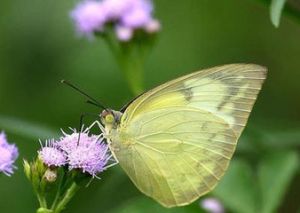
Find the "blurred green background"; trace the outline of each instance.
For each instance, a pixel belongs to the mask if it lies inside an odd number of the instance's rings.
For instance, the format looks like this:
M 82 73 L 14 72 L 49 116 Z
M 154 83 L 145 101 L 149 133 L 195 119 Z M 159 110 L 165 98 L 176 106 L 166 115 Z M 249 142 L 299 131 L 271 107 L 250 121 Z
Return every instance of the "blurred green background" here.
M 161 1 L 155 0 L 156 15 L 162 23 L 162 29 L 157 43 L 146 65 L 146 85 L 147 89 L 174 78 L 199 69 L 223 64 L 240 62 L 261 64 L 269 68 L 268 77 L 250 118 L 248 126 L 241 139 L 230 170 L 218 188 L 211 195 L 219 198 L 229 212 L 274 212 L 275 208 L 280 212 L 299 212 L 300 183 L 299 160 L 300 133 L 300 24 L 284 15 L 278 30 L 270 23 L 268 6 L 254 0 L 233 0 L 221 1 L 199 0 L 185 0 Z M 11 178 L 0 176 L 0 211 L 12 213 L 19 212 L 34 212 L 37 206 L 37 201 L 22 171 L 22 158 L 33 159 L 39 146 L 38 138 L 45 138 L 59 134 L 60 128 L 77 127 L 81 112 L 99 112 L 95 107 L 85 104 L 83 98 L 59 83 L 60 79 L 68 79 L 76 84 L 111 108 L 118 109 L 133 97 L 110 52 L 102 40 L 91 41 L 77 36 L 68 14 L 78 1 L 38 0 L 25 1 L 19 0 L 0 0 L 0 128 L 7 132 L 9 141 L 16 143 L 21 151 L 17 164 L 19 168 Z M 144 212 L 147 208 L 153 210 L 148 212 L 200 212 L 198 201 L 189 207 L 172 210 L 165 210 L 139 192 L 118 165 L 101 175 L 101 180 L 94 181 L 89 188 L 80 190 L 65 212 Z

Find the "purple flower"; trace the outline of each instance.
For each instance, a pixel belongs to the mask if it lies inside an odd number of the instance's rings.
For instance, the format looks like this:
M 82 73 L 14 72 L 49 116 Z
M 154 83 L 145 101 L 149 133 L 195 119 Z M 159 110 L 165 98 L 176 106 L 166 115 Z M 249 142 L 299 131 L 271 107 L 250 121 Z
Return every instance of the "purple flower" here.
M 126 13 L 137 0 L 105 0 L 103 1 L 102 2 L 103 8 L 105 11 L 107 15 L 107 21 L 110 21 L 117 20 L 125 13 Z
M 201 207 L 211 213 L 224 213 L 224 208 L 223 206 L 218 199 L 214 198 L 206 198 L 202 200 L 200 206 L 201 204 Z
M 4 146 L 8 144 L 6 136 L 4 132 L 1 132 L 0 135 L 0 146 Z
M 75 129 L 74 129 L 72 134 L 67 134 L 63 132 L 64 136 L 60 138 L 61 139 L 54 144 L 60 149 L 64 151 L 67 155 L 69 154 L 75 149 L 79 146 L 83 147 L 87 147 L 88 146 L 95 141 L 98 137 L 99 136 L 93 135 L 89 136 L 87 130 L 85 131 L 80 132 L 80 139 L 79 137 L 79 133 L 77 133 Z M 79 142 L 78 140 L 79 138 Z
M 77 146 L 68 156 L 69 168 L 72 169 L 81 169 L 84 173 L 86 172 L 93 176 L 103 171 L 110 157 L 107 153 L 108 149 L 108 146 L 100 140 L 96 140 L 88 146 Z
M 55 145 L 54 139 L 50 141 L 46 141 L 46 146 L 44 147 L 39 151 L 38 152 L 40 158 L 43 162 L 45 164 L 50 167 L 53 166 L 58 166 L 56 167 L 64 166 L 67 162 L 66 156 L 64 152 L 58 149 Z
M 93 32 L 102 30 L 105 22 L 107 20 L 105 10 L 102 9 L 102 5 L 100 1 L 95 1 L 89 0 L 91 1 L 85 1 L 79 4 L 71 13 L 71 17 L 74 21 L 78 32 L 84 35 L 91 36 Z
M 121 15 L 121 24 L 127 27 L 136 28 L 142 28 L 148 23 L 152 20 L 152 6 L 150 2 L 151 1 L 143 0 L 136 0 L 132 2 L 131 7 L 128 11 Z
M 74 128 L 73 133 L 69 134 L 63 132 L 64 136 L 60 138 L 60 140 L 56 141 L 53 139 L 49 141 L 46 141 L 46 146 L 39 151 L 38 151 L 40 159 L 49 167 L 54 166 L 68 166 L 70 170 L 74 169 L 78 169 L 85 173 L 95 176 L 107 168 L 113 164 L 107 165 L 110 160 L 114 165 L 115 161 L 109 151 L 108 145 L 104 143 L 102 135 L 98 136 L 94 135 L 89 135 L 88 129 L 78 133 Z
M 0 172 L 2 172 L 8 176 L 11 176 L 9 175 L 13 174 L 13 169 L 17 168 L 13 165 L 18 156 L 18 151 L 17 147 L 13 144 L 9 144 L 7 141 L 6 136 L 4 132 L 1 132 L 0 135 Z
M 89 135 L 88 129 L 85 130 L 79 133 L 74 129 L 72 133 L 70 134 L 63 132 L 64 136 L 60 138 L 61 139 L 55 142 L 53 138 L 51 141 L 46 141 L 46 146 L 39 151 L 38 151 L 40 159 L 49 167 L 54 166 L 68 166 L 70 170 L 74 169 L 78 169 L 85 173 L 95 176 L 99 173 L 106 169 L 107 167 L 112 166 L 112 164 L 108 165 L 109 161 L 115 164 L 115 162 L 111 155 L 107 144 L 104 143 L 102 135 L 98 136 L 94 135 Z
M 79 169 L 83 172 L 86 172 L 93 176 L 95 176 L 99 173 L 103 171 L 107 165 L 107 164 L 111 157 L 108 153 L 109 153 L 109 149 L 107 144 L 103 143 L 103 136 L 89 135 L 88 128 L 80 133 L 80 139 L 78 134 L 75 129 L 72 134 L 68 134 L 64 133 L 64 137 L 61 138 L 60 141 L 56 142 L 56 146 L 60 149 L 66 153 L 69 169 Z
M 129 41 L 133 36 L 135 29 L 143 29 L 147 33 L 152 33 L 157 32 L 160 28 L 159 22 L 153 19 L 152 14 L 153 10 L 153 6 L 150 0 L 106 0 L 100 1 L 90 0 L 86 0 L 81 3 L 71 12 L 71 16 L 75 23 L 78 32 L 82 34 L 87 36 L 91 36 L 95 32 L 103 32 L 105 24 L 111 23 L 115 28 L 115 32 L 119 40 L 124 41 Z

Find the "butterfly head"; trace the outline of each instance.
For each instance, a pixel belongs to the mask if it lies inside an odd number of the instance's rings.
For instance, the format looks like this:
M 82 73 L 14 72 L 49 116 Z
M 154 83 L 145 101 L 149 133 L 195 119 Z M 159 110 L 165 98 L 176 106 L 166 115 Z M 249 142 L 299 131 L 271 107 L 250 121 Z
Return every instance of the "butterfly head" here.
M 104 109 L 100 115 L 101 121 L 103 125 L 107 128 L 116 128 L 119 123 L 120 123 L 120 119 L 122 115 L 122 113 L 117 111 L 115 111 L 111 109 Z

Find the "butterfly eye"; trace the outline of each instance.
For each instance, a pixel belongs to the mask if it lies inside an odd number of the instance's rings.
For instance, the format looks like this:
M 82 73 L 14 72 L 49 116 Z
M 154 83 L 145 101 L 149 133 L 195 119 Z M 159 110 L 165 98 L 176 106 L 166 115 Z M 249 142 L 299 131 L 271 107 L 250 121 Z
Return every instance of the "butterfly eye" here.
M 109 114 L 105 116 L 105 122 L 108 123 L 113 123 L 114 121 L 114 116 L 111 114 Z
M 110 110 L 103 110 L 100 117 L 101 117 L 102 122 L 107 123 L 105 124 L 110 124 L 114 122 L 115 120 L 115 118 L 113 112 Z

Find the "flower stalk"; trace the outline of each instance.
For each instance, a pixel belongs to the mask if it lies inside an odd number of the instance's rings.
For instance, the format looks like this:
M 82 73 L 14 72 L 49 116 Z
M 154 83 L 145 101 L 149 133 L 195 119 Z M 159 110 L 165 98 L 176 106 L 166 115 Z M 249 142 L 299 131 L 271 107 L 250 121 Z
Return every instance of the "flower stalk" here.
M 119 42 L 116 37 L 113 33 L 101 34 L 101 36 L 107 44 L 111 51 L 119 67 L 128 83 L 129 87 L 136 96 L 144 91 L 144 71 L 146 59 L 151 49 L 152 43 L 154 43 L 155 38 L 150 38 L 146 39 L 136 38 L 129 42 Z
M 59 213 L 63 210 L 73 197 L 80 188 L 74 181 L 72 184 L 67 190 L 64 196 L 59 203 L 55 206 L 54 211 L 54 213 Z
M 160 29 L 160 23 L 152 17 L 153 10 L 153 6 L 150 0 L 124 0 L 120 1 L 116 0 L 110 0 L 96 1 L 92 0 L 87 2 L 79 3 L 76 8 L 72 11 L 71 16 L 79 33 L 88 37 L 98 36 L 103 38 L 108 45 L 113 54 L 115 59 L 127 82 L 132 92 L 137 95 L 144 91 L 144 67 L 146 59 L 153 45 L 157 33 Z

